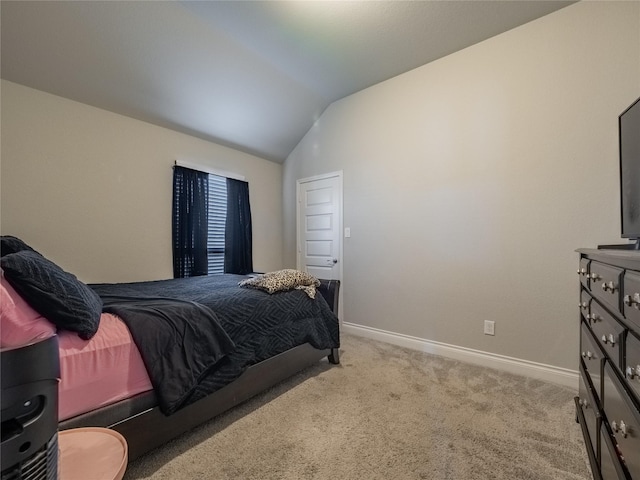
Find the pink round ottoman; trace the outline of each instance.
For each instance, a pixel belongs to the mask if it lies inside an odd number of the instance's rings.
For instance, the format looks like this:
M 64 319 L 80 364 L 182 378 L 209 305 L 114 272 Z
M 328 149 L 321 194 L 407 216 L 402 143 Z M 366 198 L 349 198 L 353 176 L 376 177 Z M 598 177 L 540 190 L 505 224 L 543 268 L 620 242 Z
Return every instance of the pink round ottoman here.
M 122 435 L 115 431 L 106 428 L 94 427 L 87 427 L 60 431 L 58 435 L 60 480 L 122 480 L 126 469 L 128 458 L 128 450 L 126 441 Z

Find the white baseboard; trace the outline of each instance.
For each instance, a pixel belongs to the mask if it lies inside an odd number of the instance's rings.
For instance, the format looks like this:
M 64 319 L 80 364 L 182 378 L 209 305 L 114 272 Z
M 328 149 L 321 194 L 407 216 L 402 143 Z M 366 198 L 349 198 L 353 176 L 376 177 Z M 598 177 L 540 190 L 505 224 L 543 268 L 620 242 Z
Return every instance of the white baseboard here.
M 538 379 L 573 388 L 577 391 L 578 387 L 578 372 L 573 370 L 543 364 L 501 355 L 443 343 L 369 327 L 346 322 L 342 322 L 341 328 L 344 332 L 428 353 L 478 365 Z

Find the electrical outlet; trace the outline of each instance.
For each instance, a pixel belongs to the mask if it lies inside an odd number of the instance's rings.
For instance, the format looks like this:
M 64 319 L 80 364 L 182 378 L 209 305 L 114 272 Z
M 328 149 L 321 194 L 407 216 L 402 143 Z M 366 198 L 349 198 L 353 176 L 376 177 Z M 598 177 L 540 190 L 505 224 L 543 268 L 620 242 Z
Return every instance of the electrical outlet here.
M 484 323 L 484 334 L 489 335 L 495 335 L 495 321 L 485 320 Z

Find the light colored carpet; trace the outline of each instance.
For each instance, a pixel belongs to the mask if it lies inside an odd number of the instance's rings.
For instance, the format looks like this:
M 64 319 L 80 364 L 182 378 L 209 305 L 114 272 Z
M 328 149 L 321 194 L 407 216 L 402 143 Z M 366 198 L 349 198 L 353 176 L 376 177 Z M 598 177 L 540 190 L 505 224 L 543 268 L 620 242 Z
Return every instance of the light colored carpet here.
M 229 479 L 284 480 L 320 479 L 370 480 L 375 479 L 494 480 L 586 480 L 590 478 L 580 427 L 575 421 L 573 390 L 540 381 L 504 373 L 353 336 L 343 336 L 341 366 L 331 366 L 324 361 L 223 415 L 131 463 L 124 480 Z

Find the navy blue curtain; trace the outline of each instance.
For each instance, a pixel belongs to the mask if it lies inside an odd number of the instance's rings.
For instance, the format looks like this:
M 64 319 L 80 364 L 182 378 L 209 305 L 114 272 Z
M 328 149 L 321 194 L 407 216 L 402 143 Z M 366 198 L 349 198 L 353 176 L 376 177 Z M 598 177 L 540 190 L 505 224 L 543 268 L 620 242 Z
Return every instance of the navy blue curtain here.
M 227 178 L 227 212 L 225 228 L 225 254 L 224 269 L 225 273 L 246 274 L 253 272 L 252 253 L 252 229 L 248 182 Z
M 183 167 L 175 166 L 173 176 L 173 207 L 172 218 L 173 262 L 174 278 L 181 278 L 208 274 L 207 250 L 208 220 L 208 191 L 209 187 L 208 174 Z

